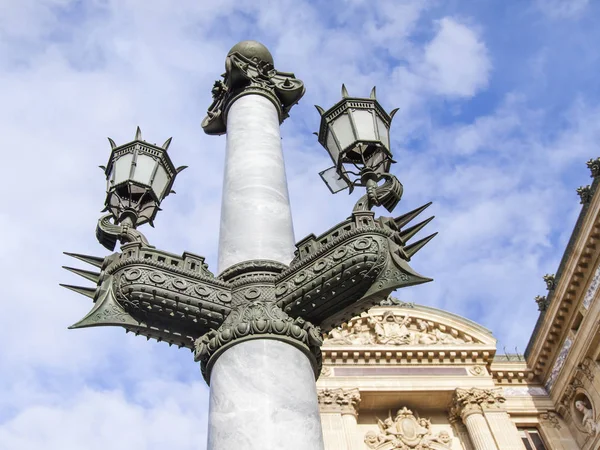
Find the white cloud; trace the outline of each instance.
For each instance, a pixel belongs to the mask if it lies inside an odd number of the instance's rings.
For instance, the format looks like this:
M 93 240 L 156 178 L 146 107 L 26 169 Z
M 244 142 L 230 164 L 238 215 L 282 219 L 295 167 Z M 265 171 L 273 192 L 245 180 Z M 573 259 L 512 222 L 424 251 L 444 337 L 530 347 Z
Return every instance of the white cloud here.
M 590 4 L 589 0 L 536 0 L 536 5 L 542 13 L 553 19 L 571 19 L 580 17 Z
M 465 97 L 473 96 L 479 91 L 487 86 L 491 67 L 487 49 L 485 45 L 474 30 L 450 17 L 445 17 L 438 22 L 439 29 L 435 37 L 425 48 L 424 57 L 425 68 L 432 87 L 436 92 L 442 95 Z
M 3 448 L 14 450 L 26 450 L 40 448 L 47 450 L 82 449 L 99 450 L 110 448 L 116 450 L 127 450 L 133 448 L 142 450 L 175 449 L 197 449 L 205 439 L 206 431 L 200 426 L 206 419 L 206 412 L 199 406 L 207 402 L 205 389 L 198 383 L 182 385 L 171 383 L 166 388 L 154 384 L 148 386 L 139 402 L 127 399 L 121 391 L 97 391 L 84 388 L 74 398 L 25 408 L 14 417 L 0 426 L 0 442 Z

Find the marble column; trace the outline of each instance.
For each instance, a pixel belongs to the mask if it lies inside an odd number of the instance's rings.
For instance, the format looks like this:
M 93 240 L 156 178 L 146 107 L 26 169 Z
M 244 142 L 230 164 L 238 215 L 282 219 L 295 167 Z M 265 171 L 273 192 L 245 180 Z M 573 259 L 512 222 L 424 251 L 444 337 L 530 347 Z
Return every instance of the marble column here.
M 233 449 L 256 450 L 323 450 L 322 433 L 314 374 L 309 361 L 305 354 L 291 345 L 277 340 L 261 339 L 242 342 L 226 350 L 216 361 L 211 372 L 208 439 L 208 450 L 229 450 Z
M 273 57 L 263 45 L 254 41 L 244 41 L 232 47 L 226 59 L 224 80 L 216 82 L 213 88 L 213 100 L 202 126 L 207 134 L 227 134 L 225 172 L 222 202 L 218 269 L 222 276 L 227 272 L 231 282 L 236 284 L 231 301 L 232 311 L 218 330 L 213 330 L 197 341 L 199 359 L 210 382 L 208 450 L 280 450 L 320 450 L 324 448 L 316 391 L 315 375 L 319 370 L 320 351 L 298 341 L 299 326 L 275 305 L 274 287 L 271 281 L 293 258 L 295 246 L 279 127 L 289 110 L 304 94 L 304 85 L 291 74 L 276 71 L 273 66 Z M 297 330 L 289 336 L 285 332 L 293 327 Z M 232 331 L 237 329 L 236 340 L 231 340 Z M 303 329 L 313 326 L 304 322 Z
M 239 262 L 255 259 L 266 259 L 288 264 L 292 260 L 295 244 L 280 134 L 278 112 L 273 102 L 261 95 L 252 94 L 239 97 L 229 108 L 227 116 L 227 142 L 225 175 L 223 189 L 219 243 L 219 256 L 218 267 L 220 272 Z

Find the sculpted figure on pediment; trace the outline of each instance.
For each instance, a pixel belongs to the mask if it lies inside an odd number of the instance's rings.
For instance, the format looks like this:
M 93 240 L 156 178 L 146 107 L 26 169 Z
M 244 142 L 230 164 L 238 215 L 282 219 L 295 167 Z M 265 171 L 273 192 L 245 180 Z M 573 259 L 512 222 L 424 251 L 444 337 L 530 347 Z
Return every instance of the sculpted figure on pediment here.
M 407 328 L 407 323 L 410 323 L 410 318 L 407 314 L 405 317 L 395 316 L 392 311 L 387 311 L 380 317 L 375 316 L 369 318 L 369 321 L 375 330 L 376 342 L 380 344 L 394 344 L 399 345 L 412 343 L 414 334 Z
M 365 444 L 371 449 L 378 450 L 404 450 L 447 449 L 451 449 L 452 439 L 450 433 L 444 430 L 434 435 L 431 430 L 431 423 L 429 419 L 421 418 L 414 415 L 412 411 L 405 407 L 397 411 L 394 419 L 391 415 L 383 421 L 378 419 L 379 432 L 371 430 L 366 433 L 364 440 Z
M 408 314 L 400 316 L 391 311 L 386 311 L 381 315 L 370 315 L 356 318 L 338 328 L 332 330 L 328 335 L 326 344 L 333 345 L 370 345 L 374 344 L 387 345 L 444 345 L 473 343 L 473 339 L 469 335 L 460 336 L 457 330 L 451 329 L 446 333 L 444 325 L 437 325 L 430 321 L 412 317 Z

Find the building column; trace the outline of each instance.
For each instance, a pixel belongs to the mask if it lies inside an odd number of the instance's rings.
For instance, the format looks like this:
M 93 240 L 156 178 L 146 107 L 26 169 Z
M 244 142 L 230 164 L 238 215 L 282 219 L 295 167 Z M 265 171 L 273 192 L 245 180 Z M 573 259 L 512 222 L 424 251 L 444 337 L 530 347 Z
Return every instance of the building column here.
M 319 407 L 321 414 L 324 440 L 327 450 L 358 450 L 357 443 L 355 437 L 357 426 L 358 407 L 360 403 L 360 394 L 358 389 L 323 389 L 318 391 Z
M 470 439 L 475 450 L 526 450 L 518 435 L 517 429 L 502 406 L 505 400 L 499 390 L 491 389 L 463 389 L 459 388 L 455 390 L 450 414 L 460 417 L 467 428 Z

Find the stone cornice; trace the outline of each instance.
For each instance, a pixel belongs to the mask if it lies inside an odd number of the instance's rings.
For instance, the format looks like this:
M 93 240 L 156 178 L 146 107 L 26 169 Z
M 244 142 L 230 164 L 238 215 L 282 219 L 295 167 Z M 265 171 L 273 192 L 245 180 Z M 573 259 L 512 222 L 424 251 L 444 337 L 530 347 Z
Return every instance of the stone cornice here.
M 500 389 L 484 389 L 476 388 L 468 389 L 456 388 L 450 407 L 450 416 L 456 417 L 459 416 L 464 420 L 471 414 L 478 413 L 483 413 L 486 411 L 495 411 L 503 409 L 506 399 Z
M 491 349 L 485 346 L 474 345 L 470 348 L 455 346 L 418 346 L 413 347 L 383 346 L 358 346 L 350 348 L 322 347 L 323 363 L 333 365 L 342 365 L 369 364 L 386 365 L 409 364 L 421 365 L 426 364 L 486 364 L 492 360 L 495 349 Z
M 344 388 L 330 389 L 327 388 L 318 390 L 318 402 L 321 413 L 336 413 L 358 415 L 358 409 L 360 402 L 360 393 L 358 389 L 342 389 Z
M 584 205 L 581 212 L 555 279 L 554 288 L 548 295 L 547 310 L 541 313 L 526 351 L 528 364 L 536 376 L 543 380 L 548 378 L 564 342 L 567 337 L 575 315 L 582 303 L 587 286 L 595 271 L 598 255 L 600 236 L 600 196 L 593 196 L 589 204 Z M 591 190 L 596 191 L 598 178 L 595 178 Z
M 517 384 L 519 385 L 531 383 L 536 378 L 533 372 L 527 365 L 525 361 L 500 361 L 502 362 L 493 361 L 489 368 L 491 374 L 496 385 L 513 385 Z

